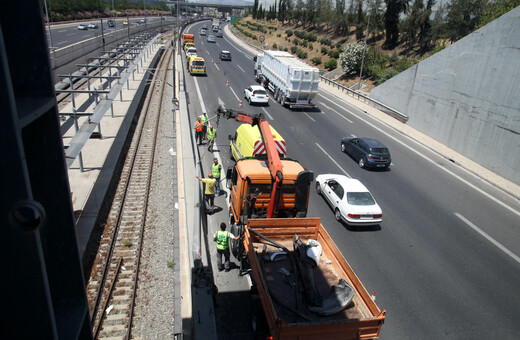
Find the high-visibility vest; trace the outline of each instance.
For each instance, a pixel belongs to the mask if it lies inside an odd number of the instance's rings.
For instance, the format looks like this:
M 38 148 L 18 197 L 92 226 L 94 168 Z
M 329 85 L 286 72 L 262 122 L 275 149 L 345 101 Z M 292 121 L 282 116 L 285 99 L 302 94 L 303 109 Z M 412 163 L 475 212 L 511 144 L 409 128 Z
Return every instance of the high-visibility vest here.
M 227 231 L 217 231 L 216 235 L 217 249 L 224 250 L 229 248 L 229 232 Z
M 201 120 L 201 121 L 203 125 L 207 125 L 208 123 L 208 119 L 207 115 L 202 115 L 200 116 Z
M 208 130 L 207 131 L 208 140 L 214 140 L 215 136 L 215 132 L 217 132 L 213 129 L 214 130 L 210 129 Z
M 202 126 L 203 126 L 201 122 L 197 121 L 196 120 L 196 124 L 195 128 L 197 132 L 202 132 Z
M 220 169 L 220 164 L 217 163 L 212 165 L 212 176 L 215 178 L 220 178 L 221 174 Z

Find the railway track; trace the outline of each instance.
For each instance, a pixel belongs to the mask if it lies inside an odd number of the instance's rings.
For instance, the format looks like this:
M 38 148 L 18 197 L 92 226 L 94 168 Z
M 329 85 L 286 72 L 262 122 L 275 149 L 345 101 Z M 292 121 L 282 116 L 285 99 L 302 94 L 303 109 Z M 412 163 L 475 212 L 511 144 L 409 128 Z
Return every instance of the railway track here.
M 172 51 L 167 49 L 160 61 L 152 82 L 146 99 L 128 152 L 114 199 L 87 286 L 87 292 L 94 335 L 96 339 L 131 339 L 135 300 L 138 286 L 142 244 L 146 223 L 148 203 L 158 129 L 168 69 L 168 62 L 172 56 Z

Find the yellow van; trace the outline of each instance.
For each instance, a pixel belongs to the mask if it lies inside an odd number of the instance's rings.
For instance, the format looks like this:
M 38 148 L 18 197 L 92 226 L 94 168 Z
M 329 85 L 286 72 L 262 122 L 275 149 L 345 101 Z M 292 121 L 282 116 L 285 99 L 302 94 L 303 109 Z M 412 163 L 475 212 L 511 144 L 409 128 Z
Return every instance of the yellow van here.
M 234 136 L 232 135 L 229 136 L 230 142 L 230 157 L 237 161 L 242 158 L 249 157 L 261 157 L 266 155 L 266 151 L 258 126 L 252 126 L 249 124 L 241 124 L 236 131 Z M 270 125 L 271 132 L 281 159 L 287 155 L 285 141 L 279 133 Z
M 185 43 L 184 46 L 184 51 L 186 51 L 189 47 L 193 47 L 196 48 L 196 45 L 193 43 L 187 42 L 189 43 Z
M 200 57 L 196 56 L 190 56 L 188 60 L 188 70 L 192 75 L 195 74 L 201 74 L 205 75 L 206 73 L 206 68 L 204 59 Z

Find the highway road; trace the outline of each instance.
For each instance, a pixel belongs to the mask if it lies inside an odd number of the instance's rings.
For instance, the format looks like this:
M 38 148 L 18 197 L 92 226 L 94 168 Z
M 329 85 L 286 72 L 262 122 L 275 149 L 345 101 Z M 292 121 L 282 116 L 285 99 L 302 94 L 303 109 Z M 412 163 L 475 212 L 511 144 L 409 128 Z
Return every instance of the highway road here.
M 85 21 L 80 21 L 72 23 L 60 24 L 51 24 L 52 46 L 51 45 L 49 40 L 49 46 L 57 48 L 62 48 L 90 38 L 100 36 L 114 31 L 115 30 L 124 30 L 128 27 L 122 23 L 128 19 L 124 18 L 117 18 L 115 21 L 115 27 L 107 27 L 108 18 L 101 20 L 100 19 Z M 96 23 L 99 27 L 96 29 L 80 30 L 76 27 L 81 23 L 88 25 L 90 23 Z M 144 18 L 130 18 L 129 21 L 130 26 L 145 25 L 139 21 Z M 159 21 L 160 17 L 147 17 L 147 22 Z M 176 18 L 170 17 L 165 17 L 165 22 L 170 24 L 172 20 L 176 20 Z M 46 25 L 47 38 L 49 39 L 49 32 L 48 28 Z
M 518 291 L 520 279 L 520 205 L 518 200 L 484 182 L 467 171 L 338 98 L 321 90 L 315 101 L 319 110 L 309 111 L 291 111 L 272 101 L 268 107 L 251 106 L 243 99 L 243 89 L 254 83 L 252 54 L 240 48 L 230 37 L 218 38 L 215 44 L 198 35 L 202 22 L 189 27 L 189 32 L 194 33 L 198 52 L 207 62 L 207 76 L 185 76 L 191 120 L 205 108 L 212 117 L 220 102 L 228 108 L 237 109 L 242 99 L 244 112 L 253 113 L 261 112 L 286 140 L 289 157 L 296 159 L 315 174 L 332 173 L 344 174 L 362 181 L 372 193 L 383 210 L 383 222 L 375 228 L 350 228 L 336 221 L 326 202 L 312 188 L 308 216 L 321 217 L 323 224 L 370 293 L 376 291 L 377 305 L 388 312 L 381 334 L 381 339 L 516 339 L 520 330 L 520 295 Z M 340 151 L 340 139 L 345 136 L 374 137 L 388 146 L 392 155 L 392 164 L 389 171 L 372 171 L 361 169 L 354 160 Z M 239 125 L 233 120 L 220 120 L 216 154 L 222 161 L 224 169 L 232 165 L 229 155 L 229 142 L 227 138 Z M 216 201 L 224 210 L 208 219 L 214 224 L 229 220 L 223 196 Z M 213 155 L 200 148 L 206 174 Z M 218 60 L 220 50 L 230 50 L 233 62 Z

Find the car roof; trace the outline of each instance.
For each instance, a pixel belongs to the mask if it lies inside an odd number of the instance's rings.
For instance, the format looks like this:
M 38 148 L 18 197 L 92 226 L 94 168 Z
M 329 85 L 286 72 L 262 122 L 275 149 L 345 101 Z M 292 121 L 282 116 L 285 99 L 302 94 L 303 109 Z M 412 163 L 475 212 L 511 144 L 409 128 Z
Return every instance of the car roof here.
M 251 85 L 250 88 L 251 86 L 252 90 L 264 90 L 265 92 L 265 88 L 263 86 L 259 85 Z
M 323 174 L 319 175 L 324 177 L 328 180 L 332 180 L 332 179 L 336 181 L 348 192 L 367 192 L 369 191 L 359 180 L 347 177 L 343 175 L 335 174 Z
M 226 50 L 222 50 L 221 53 L 230 53 L 230 52 Z
M 361 137 L 363 138 L 358 138 L 358 139 L 363 141 L 368 144 L 369 147 L 384 147 L 386 146 L 377 140 L 372 138 Z

